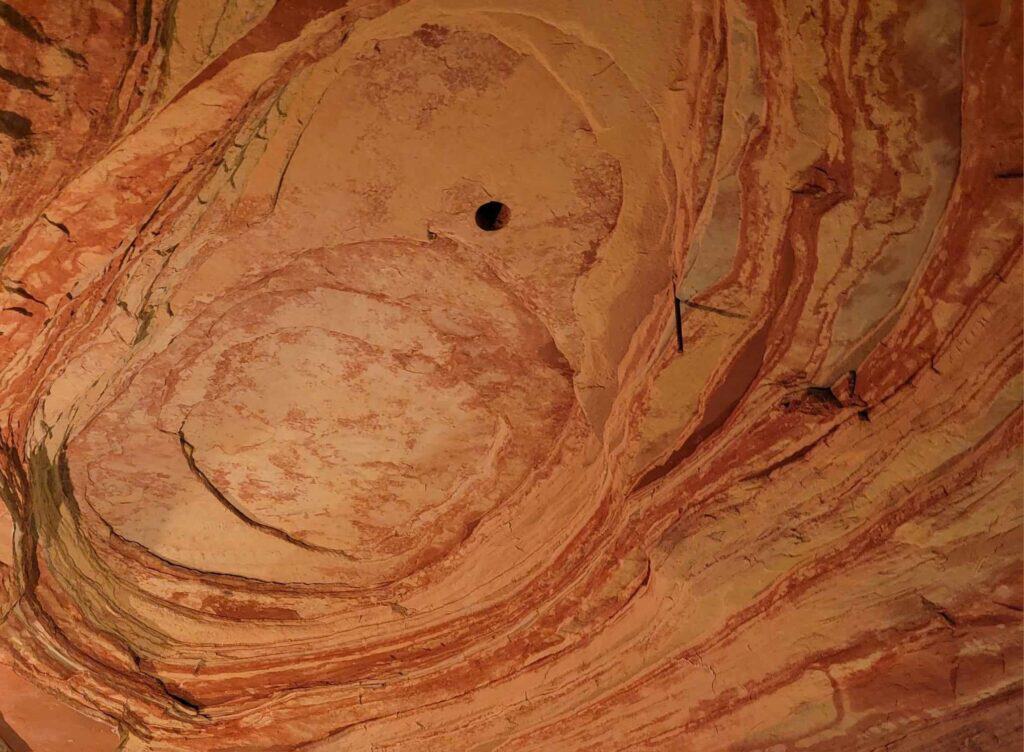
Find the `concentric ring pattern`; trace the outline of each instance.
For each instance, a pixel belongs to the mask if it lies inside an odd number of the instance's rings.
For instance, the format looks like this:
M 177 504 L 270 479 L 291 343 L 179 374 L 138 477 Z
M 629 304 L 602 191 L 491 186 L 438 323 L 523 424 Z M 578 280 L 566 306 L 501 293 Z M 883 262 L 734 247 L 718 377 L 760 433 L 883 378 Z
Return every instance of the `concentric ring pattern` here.
M 0 4 L 3 78 L 13 91 L 0 115 L 0 304 L 0 527 L 11 535 L 0 547 L 0 659 L 24 679 L 120 735 L 120 750 L 998 750 L 1021 744 L 1021 8 L 1019 3 L 536 1 L 153 0 L 145 3 Z

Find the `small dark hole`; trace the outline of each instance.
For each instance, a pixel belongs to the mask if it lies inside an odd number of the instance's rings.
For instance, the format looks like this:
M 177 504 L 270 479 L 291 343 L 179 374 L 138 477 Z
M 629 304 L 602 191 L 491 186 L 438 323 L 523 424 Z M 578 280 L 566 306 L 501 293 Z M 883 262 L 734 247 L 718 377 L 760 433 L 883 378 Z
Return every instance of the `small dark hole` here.
M 477 210 L 475 216 L 475 220 L 478 227 L 483 230 L 489 232 L 495 231 L 503 228 L 508 222 L 510 218 L 510 209 L 503 203 L 496 201 L 491 201 L 481 205 Z

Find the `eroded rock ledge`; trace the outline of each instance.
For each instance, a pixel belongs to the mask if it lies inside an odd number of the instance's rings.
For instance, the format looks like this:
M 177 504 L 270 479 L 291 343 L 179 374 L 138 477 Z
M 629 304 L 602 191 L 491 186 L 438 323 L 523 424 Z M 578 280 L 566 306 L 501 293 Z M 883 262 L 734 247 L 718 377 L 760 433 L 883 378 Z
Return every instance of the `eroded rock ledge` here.
M 1007 750 L 1022 744 L 1022 441 L 1021 4 L 1017 2 L 701 2 L 217 0 L 42 3 L 0 2 L 0 485 L 0 747 L 150 750 Z

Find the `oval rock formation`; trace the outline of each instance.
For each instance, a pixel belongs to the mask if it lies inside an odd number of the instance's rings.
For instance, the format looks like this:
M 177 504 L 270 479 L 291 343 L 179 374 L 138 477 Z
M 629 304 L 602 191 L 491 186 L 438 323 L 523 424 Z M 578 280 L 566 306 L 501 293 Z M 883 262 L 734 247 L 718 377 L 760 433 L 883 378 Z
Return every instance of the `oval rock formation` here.
M 167 0 L 55 3 L 0 2 L 0 705 L 0 750 L 204 752 L 247 750 L 842 752 L 997 752 L 1024 744 L 1024 567 L 1022 179 L 1022 8 L 1020 2 L 537 0 Z

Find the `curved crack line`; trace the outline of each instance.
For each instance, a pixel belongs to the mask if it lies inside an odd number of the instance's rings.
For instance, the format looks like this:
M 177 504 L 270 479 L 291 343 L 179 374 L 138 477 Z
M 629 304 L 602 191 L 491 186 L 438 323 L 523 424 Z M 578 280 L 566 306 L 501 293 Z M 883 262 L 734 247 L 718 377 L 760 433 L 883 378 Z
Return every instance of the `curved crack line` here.
M 297 538 L 278 528 L 258 522 L 247 515 L 221 492 L 198 466 L 194 458 L 194 447 L 186 438 L 182 429 L 177 432 L 182 453 L 191 472 L 198 479 L 211 495 L 219 501 L 223 507 L 244 523 L 252 528 L 309 551 L 338 555 L 350 561 L 357 560 L 353 556 L 343 550 L 325 547 L 310 543 Z

